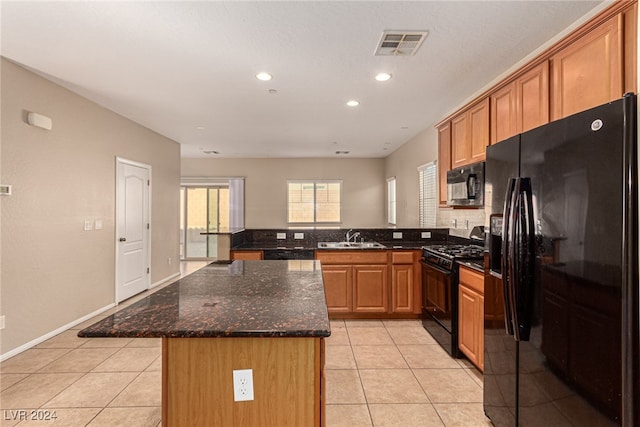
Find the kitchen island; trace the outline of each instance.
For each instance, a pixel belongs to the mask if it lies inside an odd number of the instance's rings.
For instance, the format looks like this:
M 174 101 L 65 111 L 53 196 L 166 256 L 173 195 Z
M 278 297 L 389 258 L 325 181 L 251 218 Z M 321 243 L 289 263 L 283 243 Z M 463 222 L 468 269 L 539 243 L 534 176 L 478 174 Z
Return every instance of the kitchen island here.
M 164 426 L 324 426 L 324 338 L 330 336 L 330 331 L 320 263 L 316 261 L 236 261 L 228 265 L 209 265 L 181 279 L 79 332 L 80 337 L 162 337 L 162 398 Z M 234 371 L 252 369 L 253 400 L 234 401 Z

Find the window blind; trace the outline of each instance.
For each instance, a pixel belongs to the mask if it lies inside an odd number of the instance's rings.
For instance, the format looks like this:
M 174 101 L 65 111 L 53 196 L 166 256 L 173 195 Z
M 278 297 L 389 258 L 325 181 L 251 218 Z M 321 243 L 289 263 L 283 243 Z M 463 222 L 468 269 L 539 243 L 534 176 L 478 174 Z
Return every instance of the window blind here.
M 418 167 L 419 179 L 419 222 L 421 228 L 432 228 L 436 227 L 437 189 L 436 184 L 437 174 L 436 161 Z

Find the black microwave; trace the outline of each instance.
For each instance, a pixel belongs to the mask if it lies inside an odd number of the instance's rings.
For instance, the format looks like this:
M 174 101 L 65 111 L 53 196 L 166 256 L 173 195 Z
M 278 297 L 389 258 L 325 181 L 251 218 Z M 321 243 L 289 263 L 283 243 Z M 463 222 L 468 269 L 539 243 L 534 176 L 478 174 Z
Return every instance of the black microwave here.
M 484 206 L 484 177 L 485 161 L 454 169 L 447 172 L 447 205 L 457 207 L 480 207 Z

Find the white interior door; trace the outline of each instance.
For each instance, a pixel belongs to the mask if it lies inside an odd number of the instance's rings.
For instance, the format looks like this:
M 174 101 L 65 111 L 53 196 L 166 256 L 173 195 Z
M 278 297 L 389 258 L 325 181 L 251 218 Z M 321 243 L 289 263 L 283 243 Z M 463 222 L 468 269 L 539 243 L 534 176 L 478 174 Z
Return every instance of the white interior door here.
M 117 182 L 116 199 L 116 303 L 120 302 L 149 288 L 150 280 L 150 180 L 151 166 L 116 158 Z

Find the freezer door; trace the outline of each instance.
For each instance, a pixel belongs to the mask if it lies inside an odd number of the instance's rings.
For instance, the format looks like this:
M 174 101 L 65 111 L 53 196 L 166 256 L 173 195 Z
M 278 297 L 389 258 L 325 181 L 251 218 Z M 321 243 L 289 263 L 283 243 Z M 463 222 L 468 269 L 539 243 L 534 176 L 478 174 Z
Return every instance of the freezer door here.
M 534 283 L 530 304 L 532 314 L 529 340 L 520 342 L 519 393 L 519 420 L 521 425 L 581 425 L 621 424 L 622 400 L 622 336 L 621 309 L 622 305 L 625 178 L 623 133 L 624 119 L 622 101 L 617 101 L 521 134 L 521 176 L 531 179 L 536 237 Z
M 505 314 L 505 292 L 502 266 L 507 260 L 502 257 L 505 247 L 502 240 L 507 237 L 503 232 L 504 224 L 503 219 L 505 207 L 510 194 L 509 183 L 519 176 L 519 135 L 487 148 L 485 172 L 485 213 L 489 221 L 489 232 L 488 241 L 490 256 L 490 275 L 485 282 L 484 367 L 484 410 L 496 426 L 516 426 L 517 395 L 516 390 L 517 366 L 517 344 L 513 337 L 505 329 L 511 326 L 511 313 Z

